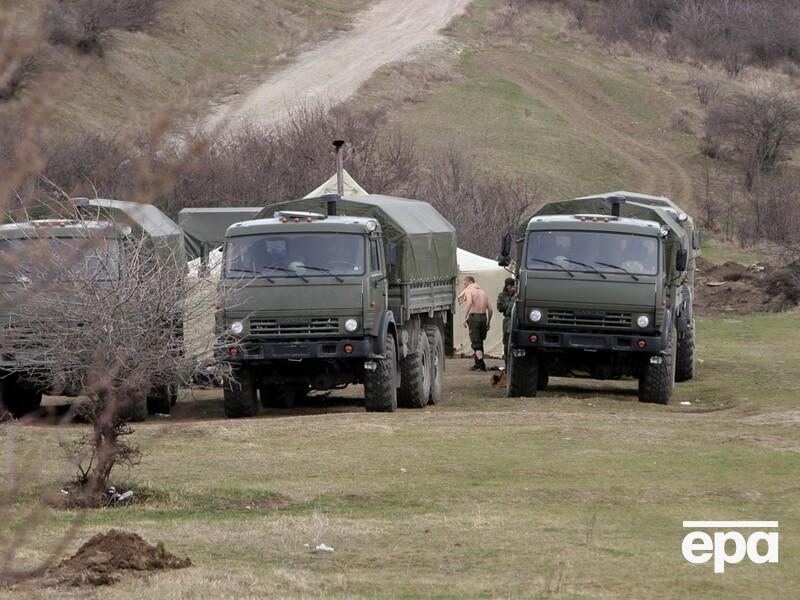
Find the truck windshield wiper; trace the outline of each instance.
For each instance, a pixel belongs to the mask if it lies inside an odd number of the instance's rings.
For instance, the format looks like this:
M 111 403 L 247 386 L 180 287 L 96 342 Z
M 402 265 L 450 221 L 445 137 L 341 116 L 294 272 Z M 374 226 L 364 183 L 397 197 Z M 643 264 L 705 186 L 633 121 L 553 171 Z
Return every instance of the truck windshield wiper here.
M 273 265 L 271 265 L 263 268 L 258 276 L 270 279 L 264 275 L 263 276 L 264 271 L 272 270 L 292 274 L 302 279 L 306 283 L 310 282 L 308 279 L 296 271 L 289 269 Z
M 542 263 L 554 266 L 562 270 L 567 273 L 570 277 L 574 277 L 573 273 L 561 265 L 554 262 L 541 259 L 534 257 L 529 257 L 528 260 Z
M 638 282 L 640 278 L 628 270 L 618 265 L 597 261 L 594 263 L 611 268 L 617 269 L 624 272 L 630 276 L 636 281 Z
M 332 276 L 338 280 L 338 281 L 343 283 L 344 279 L 337 274 L 334 273 L 329 269 L 322 267 L 311 266 L 307 265 L 303 265 L 303 268 L 323 272 L 328 274 Z
M 576 264 L 587 268 L 601 276 L 604 280 L 608 278 L 602 273 L 594 267 L 588 264 L 570 259 L 565 257 L 566 261 L 572 264 Z

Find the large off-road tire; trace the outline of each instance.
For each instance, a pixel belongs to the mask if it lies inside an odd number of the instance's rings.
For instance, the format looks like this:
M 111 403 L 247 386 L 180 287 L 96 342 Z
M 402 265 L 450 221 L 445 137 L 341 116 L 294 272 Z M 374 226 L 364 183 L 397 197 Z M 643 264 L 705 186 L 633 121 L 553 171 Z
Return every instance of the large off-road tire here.
M 259 391 L 261 399 L 262 407 L 269 408 L 288 409 L 293 408 L 295 404 L 305 399 L 308 394 L 308 389 L 306 386 L 294 385 L 283 385 L 274 384 L 261 387 Z
M 417 343 L 417 350 L 400 361 L 401 384 L 397 394 L 398 406 L 405 408 L 424 408 L 429 402 L 431 379 L 431 357 L 430 348 L 427 336 L 424 331 L 420 331 Z
M 0 379 L 0 404 L 16 418 L 20 418 L 30 413 L 35 411 L 40 407 L 42 399 L 42 392 L 20 383 L 17 375 L 9 375 Z
M 138 394 L 129 397 L 120 410 L 118 415 L 121 420 L 128 422 L 142 422 L 146 420 L 148 415 L 148 398 L 142 394 Z
M 158 414 L 169 414 L 171 410 L 173 390 L 174 384 L 159 384 L 152 387 L 147 398 L 147 411 L 149 415 Z
M 254 417 L 258 411 L 258 402 L 255 375 L 253 370 L 244 366 L 233 371 L 231 376 L 226 377 L 223 388 L 224 400 L 224 412 L 226 417 L 231 418 Z
M 507 397 L 536 397 L 539 382 L 539 356 L 533 351 L 528 351 L 525 356 L 514 356 L 513 350 L 513 346 L 509 345 L 509 351 L 510 355 L 508 359 L 507 386 Z
M 690 324 L 686 331 L 679 333 L 677 343 L 675 381 L 682 382 L 690 380 L 694 377 L 695 371 L 695 351 L 694 324 Z
M 648 361 L 645 365 L 639 379 L 638 397 L 640 402 L 664 404 L 668 403 L 672 395 L 674 388 L 676 369 L 676 357 L 677 337 L 674 327 L 669 331 L 668 346 L 668 351 L 663 355 L 663 359 L 660 364 L 654 364 Z
M 440 401 L 443 389 L 444 382 L 445 360 L 444 340 L 440 329 L 434 325 L 425 326 L 425 332 L 427 336 L 430 349 L 431 362 L 430 389 L 428 403 L 435 405 Z
M 394 412 L 398 406 L 397 395 L 397 389 L 395 385 L 395 375 L 397 367 L 396 360 L 396 351 L 394 337 L 390 332 L 386 337 L 386 344 L 383 350 L 384 359 L 376 359 L 376 369 L 371 371 L 365 371 L 364 378 L 365 407 L 367 411 L 376 412 Z
M 549 384 L 549 371 L 545 366 L 540 365 L 538 369 L 537 388 L 538 391 L 545 391 Z

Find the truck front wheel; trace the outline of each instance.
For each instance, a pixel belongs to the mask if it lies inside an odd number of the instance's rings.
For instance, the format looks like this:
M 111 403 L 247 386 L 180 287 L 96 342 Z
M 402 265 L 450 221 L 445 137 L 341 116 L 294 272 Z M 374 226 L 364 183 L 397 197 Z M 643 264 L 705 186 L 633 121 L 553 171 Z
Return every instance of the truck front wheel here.
M 667 404 L 673 392 L 676 372 L 676 333 L 674 328 L 670 330 L 668 342 L 668 351 L 661 356 L 661 362 L 655 363 L 648 360 L 639 378 L 639 388 L 638 393 L 639 401 L 647 403 Z
M 445 355 L 443 338 L 441 332 L 437 326 L 433 325 L 425 326 L 425 332 L 427 336 L 430 349 L 431 362 L 430 391 L 428 403 L 434 405 L 438 403 L 442 394 L 445 365 Z
M 398 405 L 405 408 L 423 408 L 428 405 L 431 383 L 431 353 L 428 338 L 425 332 L 420 332 L 417 343 L 417 351 L 409 355 L 400 362 L 401 383 L 398 393 Z
M 524 355 L 520 356 L 515 356 L 513 346 L 510 345 L 509 350 L 507 381 L 507 397 L 511 398 L 516 397 L 535 397 L 540 383 L 539 374 L 539 356 L 534 352 L 528 352 Z
M 676 367 L 675 382 L 681 382 L 690 380 L 694 377 L 695 369 L 695 350 L 694 327 L 692 323 L 684 332 L 679 333 L 677 344 Z
M 153 387 L 150 392 L 147 398 L 147 410 L 149 415 L 158 414 L 169 414 L 173 405 L 177 399 L 177 384 L 160 384 Z
M 226 417 L 233 418 L 251 417 L 257 414 L 258 410 L 257 391 L 254 371 L 249 368 L 243 367 L 233 371 L 231 375 L 225 378 L 224 387 L 224 412 Z
M 383 354 L 384 358 L 375 360 L 375 370 L 365 370 L 364 377 L 365 409 L 371 412 L 394 412 L 398 406 L 397 397 L 397 390 L 395 386 L 396 360 L 396 353 L 394 335 L 387 333 Z

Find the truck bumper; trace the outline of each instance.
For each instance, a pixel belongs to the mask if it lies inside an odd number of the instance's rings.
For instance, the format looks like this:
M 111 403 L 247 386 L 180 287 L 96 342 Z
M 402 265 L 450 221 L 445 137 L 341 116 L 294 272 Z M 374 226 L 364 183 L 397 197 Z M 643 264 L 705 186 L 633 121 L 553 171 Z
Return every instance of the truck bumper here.
M 361 339 L 286 341 L 266 341 L 244 340 L 238 343 L 232 343 L 218 350 L 216 358 L 221 361 L 232 363 L 268 362 L 288 360 L 294 361 L 320 359 L 366 359 L 373 356 L 373 342 L 371 338 Z
M 610 333 L 568 332 L 539 329 L 523 329 L 512 331 L 512 344 L 517 348 L 529 348 L 562 350 L 606 351 L 640 353 L 649 354 L 660 353 L 667 349 L 661 335 L 635 335 Z

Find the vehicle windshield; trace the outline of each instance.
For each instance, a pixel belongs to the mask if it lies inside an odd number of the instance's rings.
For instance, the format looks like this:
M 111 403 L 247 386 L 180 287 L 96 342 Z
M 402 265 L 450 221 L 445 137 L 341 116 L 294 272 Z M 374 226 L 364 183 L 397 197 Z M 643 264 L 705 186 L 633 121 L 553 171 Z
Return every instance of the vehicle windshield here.
M 529 236 L 526 264 L 527 269 L 578 272 L 593 272 L 622 274 L 626 272 L 635 275 L 656 275 L 659 270 L 658 238 L 624 233 L 585 231 L 532 231 Z
M 30 238 L 0 239 L 0 282 L 4 283 L 29 281 L 35 278 L 63 277 L 71 273 L 85 275 L 97 280 L 110 280 L 118 270 L 119 260 L 119 240 L 103 238 L 90 239 L 82 238 L 52 238 Z
M 277 233 L 236 237 L 228 239 L 225 250 L 226 278 L 261 277 L 268 279 L 283 277 L 299 277 L 304 279 L 312 277 L 338 277 L 364 274 L 365 267 L 365 240 L 363 235 L 346 233 Z

